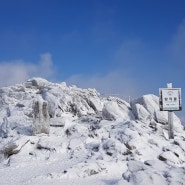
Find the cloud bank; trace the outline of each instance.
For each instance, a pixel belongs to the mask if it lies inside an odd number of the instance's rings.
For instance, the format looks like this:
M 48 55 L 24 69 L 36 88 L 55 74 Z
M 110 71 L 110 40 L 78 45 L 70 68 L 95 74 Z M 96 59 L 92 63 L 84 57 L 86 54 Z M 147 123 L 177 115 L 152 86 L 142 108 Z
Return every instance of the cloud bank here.
M 132 96 L 132 97 L 136 98 L 141 95 L 150 93 L 158 95 L 158 88 L 165 86 L 168 81 L 176 82 L 177 74 L 172 73 L 171 68 L 176 71 L 176 64 L 182 67 L 184 65 L 185 53 L 185 19 L 179 26 L 175 34 L 171 36 L 171 41 L 164 46 L 158 47 L 157 49 L 151 45 L 147 41 L 137 38 L 125 39 L 120 45 L 114 53 L 112 61 L 114 68 L 109 70 L 106 75 L 96 75 L 92 76 L 82 75 L 74 75 L 67 79 L 68 84 L 73 84 L 83 88 L 87 88 L 90 87 L 95 88 L 102 93 L 113 94 L 120 94 L 124 97 Z M 159 60 L 161 60 L 161 66 L 157 65 Z M 164 75 L 162 78 L 158 73 L 163 73 Z
M 52 78 L 53 77 L 55 72 L 51 55 L 50 53 L 40 54 L 40 60 L 35 64 L 21 60 L 17 60 L 0 62 L 0 86 L 7 86 L 19 83 L 21 83 L 33 77 L 42 77 L 48 79 Z
M 92 76 L 76 75 L 72 76 L 66 80 L 69 85 L 76 85 L 81 88 L 94 88 L 96 89 L 101 93 L 107 96 L 108 95 L 117 95 L 124 99 L 128 99 L 129 96 L 133 97 L 131 98 L 136 98 L 138 95 L 138 90 L 139 88 L 137 84 L 137 80 L 126 75 L 128 74 L 125 73 L 120 72 L 122 71 L 114 71 L 107 74 L 103 76 L 96 75 Z
M 147 57 L 146 51 L 148 51 L 146 46 L 144 42 L 139 39 L 125 39 L 113 54 L 111 61 L 114 67 L 108 70 L 106 74 L 102 75 L 100 72 L 91 76 L 85 75 L 79 74 L 81 75 L 74 75 L 67 79 L 67 83 L 71 85 L 73 84 L 79 87 L 84 88 L 88 88 L 88 87 L 97 89 L 101 93 L 109 95 L 118 95 L 122 98 L 127 100 L 129 96 L 136 98 L 144 94 L 147 94 L 150 90 L 149 86 L 151 86 L 150 80 L 147 80 L 146 76 L 150 74 L 151 76 L 151 71 L 147 72 L 148 69 L 144 69 L 151 65 L 150 61 Z M 145 74 L 143 74 L 143 70 Z M 145 84 L 145 86 L 142 85 Z

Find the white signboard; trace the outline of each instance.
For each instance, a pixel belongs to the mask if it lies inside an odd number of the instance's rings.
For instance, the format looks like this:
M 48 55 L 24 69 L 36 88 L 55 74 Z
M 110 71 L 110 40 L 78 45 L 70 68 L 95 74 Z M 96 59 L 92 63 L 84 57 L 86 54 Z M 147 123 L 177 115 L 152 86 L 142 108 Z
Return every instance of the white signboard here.
M 179 88 L 162 88 L 164 89 L 159 89 L 160 97 L 160 101 L 159 99 L 160 105 L 160 110 L 163 111 L 177 111 L 182 110 L 181 97 L 181 89 Z

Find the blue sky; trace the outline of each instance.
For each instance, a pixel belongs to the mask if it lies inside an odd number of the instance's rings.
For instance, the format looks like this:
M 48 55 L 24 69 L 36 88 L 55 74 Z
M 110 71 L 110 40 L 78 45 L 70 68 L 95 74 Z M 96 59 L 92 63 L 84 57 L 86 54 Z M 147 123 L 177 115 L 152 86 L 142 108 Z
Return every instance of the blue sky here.
M 172 82 L 174 87 L 180 87 L 185 89 L 185 13 L 184 9 L 185 5 L 185 0 L 76 0 L 0 0 L 0 86 L 9 85 L 22 82 L 34 76 L 39 76 L 57 82 L 65 81 L 69 84 L 75 84 L 80 87 L 86 88 L 89 87 L 98 89 L 101 93 L 105 93 L 109 94 L 114 93 L 135 98 L 142 95 L 151 93 L 158 95 L 158 88 L 162 87 L 166 87 L 166 83 Z

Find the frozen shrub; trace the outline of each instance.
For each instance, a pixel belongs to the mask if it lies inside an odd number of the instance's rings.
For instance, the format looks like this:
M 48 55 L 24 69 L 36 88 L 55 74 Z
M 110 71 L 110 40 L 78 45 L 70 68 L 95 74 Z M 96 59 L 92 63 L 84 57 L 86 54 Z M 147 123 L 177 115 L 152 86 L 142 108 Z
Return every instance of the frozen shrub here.
M 111 140 L 108 140 L 103 143 L 103 148 L 106 152 L 106 154 L 112 156 L 116 151 L 116 146 L 115 141 Z

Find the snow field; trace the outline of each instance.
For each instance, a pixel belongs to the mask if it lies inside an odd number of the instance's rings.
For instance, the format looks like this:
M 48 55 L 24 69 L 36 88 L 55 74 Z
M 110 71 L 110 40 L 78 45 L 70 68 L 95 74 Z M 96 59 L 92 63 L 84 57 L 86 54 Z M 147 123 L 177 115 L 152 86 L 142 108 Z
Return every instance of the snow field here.
M 185 133 L 178 117 L 174 115 L 174 120 L 175 136 L 174 140 L 169 140 L 167 132 L 167 116 L 166 112 L 159 112 L 158 97 L 151 95 L 146 95 L 131 102 L 130 104 L 118 98 L 113 97 L 101 98 L 100 94 L 94 89 L 81 89 L 74 86 L 69 87 L 64 83 L 59 84 L 49 82 L 43 79 L 38 78 L 34 78 L 25 83 L 0 89 L 0 184 L 5 185 L 18 185 L 22 184 L 27 185 L 51 184 L 56 185 L 62 184 L 75 185 L 79 184 L 115 185 L 146 185 L 150 184 L 159 185 L 159 184 L 168 185 L 185 184 L 185 179 L 184 175 L 185 171 Z M 44 124 L 42 116 L 35 123 L 34 118 L 33 103 L 38 100 L 41 102 L 47 102 L 48 108 L 48 121 L 49 134 L 45 133 L 42 129 L 37 133 L 33 133 L 34 124 L 42 125 Z

